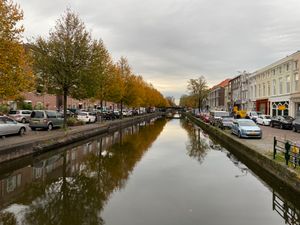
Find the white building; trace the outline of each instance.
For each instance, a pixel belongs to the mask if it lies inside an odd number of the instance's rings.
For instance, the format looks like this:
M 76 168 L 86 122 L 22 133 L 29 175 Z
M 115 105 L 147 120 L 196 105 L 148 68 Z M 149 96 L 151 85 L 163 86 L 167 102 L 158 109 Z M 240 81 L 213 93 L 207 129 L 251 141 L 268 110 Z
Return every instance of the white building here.
M 250 99 L 253 103 L 255 107 L 256 111 L 261 111 L 262 113 L 269 114 L 273 116 L 278 115 L 289 115 L 293 117 L 300 117 L 300 93 L 299 72 L 300 51 L 298 51 L 274 63 L 263 68 L 258 70 L 250 75 L 249 80 L 249 87 Z

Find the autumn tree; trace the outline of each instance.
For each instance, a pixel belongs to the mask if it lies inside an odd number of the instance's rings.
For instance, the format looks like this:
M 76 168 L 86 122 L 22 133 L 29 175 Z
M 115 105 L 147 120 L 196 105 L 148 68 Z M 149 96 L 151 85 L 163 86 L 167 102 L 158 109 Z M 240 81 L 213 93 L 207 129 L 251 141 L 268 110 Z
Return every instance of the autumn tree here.
M 79 19 L 78 15 L 68 10 L 67 10 L 65 14 L 57 21 L 54 30 L 49 32 L 49 37 L 47 38 L 38 37 L 33 46 L 36 72 L 42 77 L 42 79 L 47 81 L 47 92 L 59 95 L 63 95 L 64 117 L 64 127 L 66 127 L 67 96 L 72 96 L 78 98 L 87 96 L 87 92 L 83 89 L 82 84 L 85 83 L 87 76 L 85 76 L 91 72 L 95 45 L 91 38 L 91 34 L 87 31 L 83 22 Z
M 31 70 L 29 57 L 25 50 L 24 46 L 21 41 L 21 37 L 24 30 L 23 26 L 18 24 L 23 20 L 23 13 L 19 6 L 15 4 L 10 0 L 0 0 L 0 99 L 14 99 L 20 95 L 23 92 L 30 89 L 33 86 L 34 80 L 33 74 Z
M 207 83 L 204 76 L 201 76 L 197 79 L 190 79 L 188 82 L 188 87 L 187 85 L 188 90 L 192 96 L 194 96 L 197 101 L 197 104 L 199 111 L 202 109 L 203 105 L 203 101 L 207 98 L 208 92 L 208 88 Z
M 114 75 L 114 71 L 113 64 L 111 57 L 102 40 L 94 41 L 92 49 L 93 51 L 92 56 L 93 54 L 90 72 L 85 74 L 87 76 L 82 80 L 83 87 L 80 89 L 86 91 L 86 97 L 93 98 L 99 100 L 100 102 L 101 109 L 103 109 L 103 101 L 108 100 L 111 96 L 110 88 L 113 88 L 113 83 L 117 81 L 117 79 Z M 116 78 L 116 80 L 113 79 Z
M 195 96 L 194 95 L 182 95 L 180 98 L 179 105 L 182 107 L 195 107 L 198 105 L 194 104 L 196 103 L 195 98 Z

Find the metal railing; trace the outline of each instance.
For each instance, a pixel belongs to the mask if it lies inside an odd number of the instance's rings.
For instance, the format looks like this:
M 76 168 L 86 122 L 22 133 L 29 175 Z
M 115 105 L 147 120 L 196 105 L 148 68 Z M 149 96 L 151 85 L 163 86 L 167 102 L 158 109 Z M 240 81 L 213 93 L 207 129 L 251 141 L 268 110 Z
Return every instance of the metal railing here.
M 289 202 L 285 200 L 280 195 L 273 191 L 273 202 L 272 206 L 273 210 L 277 212 L 284 220 L 285 222 L 285 224 L 294 225 L 300 225 L 300 211 L 294 205 Z
M 273 159 L 276 159 L 276 156 L 278 152 L 279 152 L 283 153 L 278 155 L 281 157 L 284 156 L 285 162 L 285 163 L 288 167 L 290 161 L 290 163 L 294 166 L 295 169 L 298 166 L 300 166 L 300 145 L 288 140 L 280 140 L 275 138 L 277 137 L 274 137 L 273 152 Z

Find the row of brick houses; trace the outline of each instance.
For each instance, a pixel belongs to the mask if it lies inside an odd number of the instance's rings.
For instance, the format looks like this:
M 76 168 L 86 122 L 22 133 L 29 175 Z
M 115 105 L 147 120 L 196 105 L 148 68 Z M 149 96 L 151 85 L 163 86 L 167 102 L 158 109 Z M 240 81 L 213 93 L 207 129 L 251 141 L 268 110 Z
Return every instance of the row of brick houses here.
M 59 110 L 63 109 L 63 96 L 52 95 L 48 94 L 42 94 L 35 92 L 26 92 L 28 93 L 23 93 L 22 96 L 23 97 L 25 102 L 31 104 L 33 108 L 35 108 L 39 106 L 45 109 L 52 110 Z M 101 105 L 99 101 L 92 101 L 89 99 L 79 100 L 69 97 L 67 99 L 67 108 L 80 109 L 84 109 L 86 110 L 96 108 Z M 108 109 L 115 109 L 119 106 L 118 105 L 112 102 L 103 101 L 103 106 L 107 108 Z M 10 108 L 16 109 L 17 105 L 16 106 L 16 102 L 10 101 Z
M 300 57 L 300 51 L 298 51 L 258 70 L 252 73 L 243 72 L 234 78 L 225 80 L 210 89 L 207 101 L 207 108 L 211 110 L 222 110 L 232 111 L 234 106 L 241 110 L 251 111 L 252 110 L 261 112 L 272 116 L 281 115 L 288 115 L 294 117 L 300 117 L 300 84 L 299 79 L 300 69 L 299 65 Z

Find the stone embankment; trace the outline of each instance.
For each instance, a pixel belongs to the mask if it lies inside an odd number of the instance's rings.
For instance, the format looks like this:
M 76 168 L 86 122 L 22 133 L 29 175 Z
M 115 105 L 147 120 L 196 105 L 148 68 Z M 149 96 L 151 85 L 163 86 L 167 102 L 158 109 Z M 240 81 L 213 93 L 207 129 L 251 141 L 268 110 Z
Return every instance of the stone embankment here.
M 273 160 L 270 155 L 262 153 L 261 149 L 260 149 L 254 145 L 251 145 L 240 140 L 236 138 L 228 132 L 225 132 L 220 129 L 205 123 L 190 114 L 185 114 L 190 120 L 196 124 L 202 129 L 219 142 L 230 151 L 237 155 L 239 159 L 246 161 L 247 166 L 256 173 L 268 178 L 271 182 L 279 188 L 282 189 L 282 187 L 288 187 L 289 190 L 286 190 L 287 193 L 290 190 L 300 193 L 300 179 L 299 175 L 293 170 L 289 168 L 282 163 Z
M 60 129 L 56 130 L 48 131 L 36 131 L 32 132 L 28 135 L 24 135 L 23 137 L 14 136 L 1 140 L 0 141 L 0 163 L 7 162 L 7 161 L 16 159 L 33 154 L 39 154 L 43 152 L 58 148 L 93 137 L 99 135 L 111 132 L 130 126 L 146 121 L 153 119 L 162 115 L 162 113 L 153 113 L 134 117 L 126 118 L 119 120 L 109 121 L 101 123 L 90 124 L 76 127 L 72 127 L 67 130 Z

